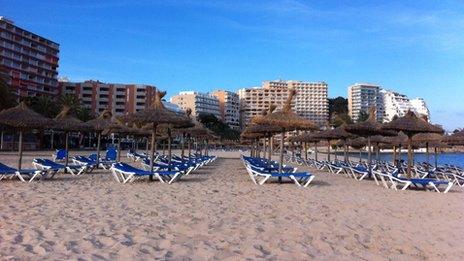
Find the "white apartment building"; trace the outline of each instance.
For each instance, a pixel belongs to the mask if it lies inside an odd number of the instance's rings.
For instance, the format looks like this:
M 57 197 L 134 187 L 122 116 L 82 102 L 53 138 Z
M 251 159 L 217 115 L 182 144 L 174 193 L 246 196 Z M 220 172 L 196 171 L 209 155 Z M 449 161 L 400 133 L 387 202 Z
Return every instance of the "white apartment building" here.
M 377 121 L 382 122 L 383 120 L 384 111 L 382 97 L 380 93 L 380 86 L 372 84 L 362 83 L 357 83 L 348 87 L 348 107 L 349 115 L 356 123 L 358 120 L 361 112 L 369 113 L 371 107 L 376 107 L 376 115 Z
M 216 90 L 210 94 L 218 99 L 221 116 L 221 120 L 228 125 L 231 129 L 235 130 L 239 130 L 240 126 L 240 102 L 238 94 L 230 91 L 222 90 Z
M 328 85 L 324 82 L 307 82 L 290 80 L 290 81 L 277 80 L 275 81 L 264 81 L 261 87 L 245 88 L 239 90 L 238 93 L 240 99 L 241 109 L 241 127 L 244 128 L 250 121 L 252 117 L 259 115 L 268 108 L 271 103 L 277 106 L 277 110 L 280 110 L 288 97 L 289 89 L 296 89 L 296 95 L 292 103 L 292 109 L 300 116 L 310 120 L 319 125 L 326 125 L 329 117 L 328 106 Z
M 60 94 L 71 94 L 76 96 L 82 102 L 84 106 L 90 109 L 92 113 L 96 115 L 100 114 L 103 110 L 108 109 L 115 115 L 121 115 L 127 113 L 132 113 L 143 109 L 150 104 L 154 96 L 156 90 L 156 86 L 133 84 L 122 84 L 104 83 L 97 81 L 74 82 L 60 81 L 58 85 Z
M 411 100 L 405 95 L 389 90 L 380 90 L 382 96 L 384 111 L 384 117 L 383 122 L 389 122 L 393 120 L 395 116 L 400 117 L 405 116 L 409 110 L 413 111 L 418 117 L 426 117 L 428 120 L 430 117 L 430 113 L 427 107 L 425 102 L 422 98 L 418 98 Z
M 221 120 L 221 115 L 219 105 L 219 100 L 212 95 L 198 92 L 190 91 L 184 91 L 175 96 L 171 97 L 170 102 L 177 105 L 182 109 L 185 110 L 189 107 L 192 111 L 192 115 L 197 116 L 201 114 L 212 114 Z

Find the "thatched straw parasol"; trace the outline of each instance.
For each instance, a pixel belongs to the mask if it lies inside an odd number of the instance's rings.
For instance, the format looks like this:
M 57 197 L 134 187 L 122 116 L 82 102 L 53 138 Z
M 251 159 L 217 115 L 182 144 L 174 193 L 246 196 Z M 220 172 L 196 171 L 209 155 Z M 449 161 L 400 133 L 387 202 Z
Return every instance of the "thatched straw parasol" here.
M 296 140 L 302 142 L 309 143 L 313 143 L 314 145 L 315 160 L 318 161 L 318 149 L 317 145 L 318 143 L 321 139 L 315 136 L 318 133 L 306 133 L 299 136 L 297 136 Z
M 251 123 L 251 124 L 247 126 L 242 134 L 243 134 L 246 139 L 247 135 L 257 139 L 264 138 L 264 152 L 263 150 L 264 156 L 266 153 L 266 139 L 268 139 L 268 159 L 271 160 L 272 154 L 272 138 L 273 134 L 281 132 L 281 128 L 277 126 L 273 125 L 265 124 L 259 124 Z M 276 106 L 272 104 L 270 104 L 268 109 L 262 112 L 262 116 L 265 116 L 272 113 L 275 110 Z
M 189 158 L 191 155 L 191 141 L 192 135 L 194 136 L 198 136 L 205 135 L 207 134 L 209 130 L 205 127 L 192 116 L 192 110 L 188 107 L 186 111 L 186 115 L 190 120 L 190 124 L 183 125 L 177 126 L 174 132 L 181 135 L 181 157 L 185 157 L 185 140 L 187 137 L 188 153 Z
M 268 114 L 264 116 L 259 116 L 252 119 L 252 122 L 258 124 L 273 125 L 281 128 L 280 154 L 279 173 L 282 173 L 283 159 L 283 155 L 285 135 L 285 131 L 298 130 L 314 130 L 318 128 L 312 121 L 302 118 L 292 111 L 291 107 L 291 103 L 293 99 L 296 94 L 296 91 L 292 89 L 289 92 L 288 98 L 281 111 Z
M 54 124 L 52 129 L 62 131 L 65 133 L 65 147 L 66 153 L 65 162 L 65 166 L 68 166 L 69 162 L 69 132 L 76 131 L 85 131 L 91 129 L 88 125 L 84 123 L 80 120 L 71 115 L 71 107 L 64 105 L 62 110 L 54 119 Z
M 460 146 L 464 145 L 464 129 L 463 131 L 457 132 L 451 135 L 447 136 L 445 136 L 442 141 L 452 146 Z
M 368 159 L 369 173 L 373 172 L 372 171 L 372 154 L 371 141 L 371 137 L 377 135 L 392 136 L 396 134 L 382 129 L 382 125 L 376 121 L 376 108 L 372 107 L 370 110 L 369 117 L 367 121 L 353 124 L 346 126 L 346 131 L 359 136 L 367 138 L 368 154 Z M 375 174 L 373 178 L 377 181 Z
M 367 146 L 367 139 L 363 137 L 358 137 L 356 138 L 348 139 L 346 143 L 347 145 L 356 150 L 358 150 L 359 154 L 359 162 L 362 162 L 362 149 Z
M 93 130 L 97 133 L 97 167 L 98 167 L 100 159 L 101 147 L 101 136 L 103 132 L 104 131 L 108 129 L 116 128 L 117 123 L 113 121 L 112 117 L 112 113 L 107 109 L 106 109 L 96 118 L 86 122 L 85 124 L 87 125 Z
M 349 138 L 354 137 L 354 135 L 350 133 L 345 130 L 346 126 L 347 125 L 342 125 L 342 126 L 332 129 L 320 132 L 313 135 L 314 138 L 318 138 L 321 140 L 326 140 L 328 143 L 328 160 L 330 163 L 331 157 L 330 150 L 331 144 L 330 146 L 330 141 L 335 140 L 343 140 L 344 142 Z M 345 161 L 347 161 L 347 146 L 345 143 L 344 148 L 345 146 L 344 157 Z
M 139 129 L 127 126 L 120 118 L 114 118 L 111 125 L 109 125 L 107 129 L 105 129 L 101 134 L 106 135 L 110 133 L 116 134 L 118 135 L 117 150 L 117 161 L 120 162 L 121 152 L 121 140 L 122 136 L 127 135 L 140 135 L 147 136 L 151 133 Z
M 376 154 L 376 160 L 379 161 L 380 161 L 380 145 L 383 144 L 389 144 L 390 140 L 389 141 L 389 137 L 387 137 L 380 135 L 375 135 L 371 137 L 370 138 L 371 144 L 373 143 L 375 144 Z
M 430 157 L 429 148 L 431 143 L 438 143 L 442 141 L 444 137 L 442 134 L 434 133 L 420 133 L 413 136 L 413 142 L 418 143 L 423 143 L 424 146 L 425 144 L 426 152 L 427 164 L 430 164 Z M 436 144 L 439 145 L 443 145 L 441 144 Z
M 401 131 L 405 133 L 408 137 L 408 164 L 407 173 L 408 177 L 411 177 L 412 163 L 413 159 L 412 140 L 413 136 L 420 133 L 444 133 L 443 129 L 437 126 L 431 124 L 424 120 L 417 117 L 414 112 L 408 111 L 405 116 L 396 119 L 384 125 L 383 129 L 386 130 Z
M 154 161 L 153 163 L 154 147 L 156 140 L 156 131 L 158 126 L 162 124 L 181 124 L 185 122 L 185 118 L 174 112 L 166 109 L 162 103 L 162 99 L 166 94 L 166 92 L 162 92 L 156 91 L 154 98 L 154 100 L 151 105 L 143 110 L 134 113 L 125 118 L 130 122 L 137 124 L 139 126 L 143 126 L 149 124 L 151 124 L 152 131 L 150 157 L 150 170 L 153 171 Z M 153 179 L 152 175 L 149 179 Z
M 49 127 L 53 125 L 53 121 L 52 120 L 41 115 L 28 108 L 24 102 L 22 102 L 15 107 L 4 110 L 0 112 L 0 124 L 7 125 L 19 130 L 19 134 L 18 157 L 19 155 L 18 164 L 18 169 L 20 170 L 22 166 L 22 158 L 23 150 L 22 148 L 23 132 L 28 130 L 35 129 L 41 129 Z

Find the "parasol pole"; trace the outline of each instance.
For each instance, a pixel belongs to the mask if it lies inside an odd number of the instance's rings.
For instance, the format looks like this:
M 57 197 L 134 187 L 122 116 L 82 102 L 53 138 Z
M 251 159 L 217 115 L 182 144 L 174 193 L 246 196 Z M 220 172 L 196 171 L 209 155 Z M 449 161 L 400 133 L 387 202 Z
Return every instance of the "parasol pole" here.
M 54 130 L 51 130 L 51 142 L 50 147 L 53 151 L 54 147 Z M 3 131 L 2 133 L 2 142 L 3 140 Z
M 329 139 L 327 140 L 328 144 L 327 160 L 330 164 L 331 160 L 331 150 L 330 145 L 330 141 Z
M 156 129 L 157 125 L 155 124 L 153 124 L 152 135 L 151 140 L 151 144 L 150 157 L 150 167 L 151 173 L 153 173 L 154 167 L 154 145 L 156 142 Z M 153 179 L 153 175 L 150 175 L 149 178 L 151 182 Z M 148 138 L 147 140 L 147 145 L 148 143 Z
M 407 173 L 407 177 L 410 178 L 411 178 L 412 164 L 413 159 L 412 146 L 412 136 L 410 135 L 408 135 L 408 158 Z
M 168 134 L 168 162 L 169 166 L 168 168 L 169 172 L 171 170 L 172 156 L 171 139 L 171 129 L 169 126 L 167 130 Z
M 430 158 L 429 147 L 429 143 L 427 140 L 426 145 L 427 165 L 426 170 L 429 171 Z
M 437 152 L 437 147 L 434 148 L 434 152 L 435 156 L 434 154 L 435 164 L 435 170 L 437 168 L 438 164 L 438 160 L 437 155 L 438 157 Z
M 315 161 L 318 161 L 318 144 L 317 140 L 314 144 L 315 152 Z
M 370 154 L 372 154 L 371 147 L 371 137 L 369 136 L 367 137 L 368 149 L 368 163 L 369 175 L 372 175 L 372 164 L 371 160 L 372 155 Z
M 99 168 L 100 158 L 100 150 L 101 136 L 101 132 L 99 131 L 98 130 L 97 146 L 97 158 L 96 162 L 97 168 Z
M 117 153 L 117 161 L 120 162 L 121 150 L 121 138 L 119 135 L 117 145 L 118 148 Z
M 183 159 L 185 155 L 185 132 L 182 132 L 181 141 L 181 158 Z
M 69 133 L 67 130 L 65 133 L 65 149 L 66 153 L 65 162 L 65 166 L 68 167 L 69 161 Z M 65 171 L 66 173 L 66 168 Z
M 188 155 L 190 159 L 191 156 L 191 139 L 190 134 L 187 141 L 188 151 Z
M 269 138 L 268 153 L 268 158 L 269 162 L 271 161 L 272 157 L 272 135 L 269 134 L 268 140 Z
M 308 150 L 307 146 L 307 142 L 304 142 L 304 149 L 305 161 L 309 160 L 308 159 L 308 151 L 306 150 Z
M 285 131 L 283 131 L 281 132 L 280 149 L 279 166 L 279 173 L 282 173 L 283 165 L 283 159 L 284 147 Z M 279 178 L 279 182 L 281 179 L 282 178 Z
M 21 170 L 22 164 L 23 148 L 22 149 L 23 136 L 23 132 L 21 129 L 19 132 L 19 142 L 18 146 L 19 151 L 18 153 L 19 157 L 18 164 L 18 170 Z

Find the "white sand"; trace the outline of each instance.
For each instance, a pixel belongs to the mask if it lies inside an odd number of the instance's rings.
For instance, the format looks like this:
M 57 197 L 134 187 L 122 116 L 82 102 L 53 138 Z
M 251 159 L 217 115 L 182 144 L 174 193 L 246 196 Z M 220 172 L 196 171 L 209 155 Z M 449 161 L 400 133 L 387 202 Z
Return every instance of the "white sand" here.
M 318 176 L 309 188 L 303 189 L 291 184 L 268 184 L 258 187 L 250 181 L 236 153 L 215 153 L 230 158 L 217 160 L 215 164 L 200 170 L 172 185 L 167 185 L 156 182 L 140 182 L 125 185 L 116 183 L 108 173 L 103 171 L 78 177 L 60 175 L 53 180 L 26 184 L 8 180 L 0 181 L 1 202 L 0 209 L 0 259 L 41 259 L 125 260 L 134 259 L 191 259 L 196 260 L 215 259 L 228 260 L 259 259 L 300 260 L 314 258 L 327 260 L 382 259 L 403 260 L 407 259 L 460 260 L 464 257 L 464 191 L 457 187 L 447 194 L 418 191 L 395 191 L 382 188 L 370 181 L 358 182 L 344 177 L 314 172 Z M 15 165 L 16 156 L 2 152 L 0 161 Z M 32 158 L 26 155 L 24 161 L 29 164 Z M 48 152 L 39 154 L 50 156 Z

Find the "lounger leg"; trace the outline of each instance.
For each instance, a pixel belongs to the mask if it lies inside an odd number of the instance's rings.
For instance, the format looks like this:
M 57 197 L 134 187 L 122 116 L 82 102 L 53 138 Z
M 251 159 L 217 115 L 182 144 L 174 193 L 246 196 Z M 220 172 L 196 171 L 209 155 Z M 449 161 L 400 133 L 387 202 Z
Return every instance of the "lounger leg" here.
M 30 178 L 29 182 L 32 182 L 38 175 L 42 175 L 42 171 L 36 171 L 32 177 Z
M 27 182 L 25 180 L 19 172 L 16 172 L 15 175 L 16 176 L 23 182 Z M 14 177 L 13 175 L 12 177 Z
M 272 175 L 265 175 L 265 176 L 260 182 L 259 180 L 259 185 L 263 185 L 271 176 Z
M 448 186 L 447 187 L 444 191 L 443 193 L 447 193 L 451 188 L 454 184 L 454 182 L 449 182 Z
M 171 179 L 168 183 L 169 184 L 173 183 L 175 181 L 179 178 L 181 177 L 181 172 L 177 172 Z

